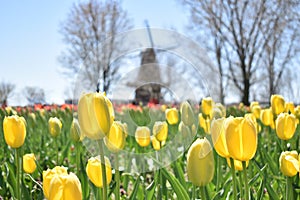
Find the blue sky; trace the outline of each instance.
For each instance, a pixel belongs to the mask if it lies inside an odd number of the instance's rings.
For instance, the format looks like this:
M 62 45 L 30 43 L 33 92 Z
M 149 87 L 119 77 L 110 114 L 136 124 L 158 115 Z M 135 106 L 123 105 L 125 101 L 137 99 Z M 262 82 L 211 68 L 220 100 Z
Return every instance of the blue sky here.
M 46 1 L 34 0 L 27 0 L 23 1 L 5 1 L 1 3 L 0 12 L 1 35 L 0 36 L 0 82 L 4 81 L 12 83 L 16 85 L 16 89 L 13 95 L 7 102 L 11 105 L 24 105 L 27 103 L 21 89 L 27 86 L 37 86 L 45 89 L 46 95 L 46 99 L 48 103 L 62 103 L 67 96 L 65 91 L 70 83 L 60 73 L 61 64 L 56 60 L 65 47 L 62 41 L 62 37 L 58 31 L 59 25 L 66 17 L 72 4 L 78 1 L 72 0 L 50 0 Z M 162 1 L 154 0 L 123 0 L 123 8 L 128 11 L 129 16 L 133 19 L 134 28 L 144 27 L 144 20 L 147 19 L 151 26 L 158 28 L 174 28 L 181 33 L 185 32 L 184 28 L 188 21 L 188 14 L 180 4 L 175 0 L 166 0 Z

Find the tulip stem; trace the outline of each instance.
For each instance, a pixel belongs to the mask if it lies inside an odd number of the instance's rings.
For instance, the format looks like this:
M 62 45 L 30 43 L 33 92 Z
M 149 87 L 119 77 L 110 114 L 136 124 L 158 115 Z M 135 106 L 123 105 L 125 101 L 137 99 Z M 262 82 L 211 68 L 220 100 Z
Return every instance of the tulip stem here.
M 293 191 L 293 187 L 292 183 L 293 181 L 292 177 L 286 177 L 286 199 L 294 199 Z
M 205 190 L 205 186 L 200 186 L 201 198 L 201 199 L 206 200 Z
M 196 198 L 196 187 L 197 186 L 193 185 L 192 192 L 192 199 L 195 200 Z
M 217 183 L 216 188 L 218 192 L 220 187 L 221 172 L 221 159 L 219 155 L 217 155 Z
M 57 151 L 56 158 L 56 164 L 58 167 L 59 163 L 59 148 L 58 141 L 57 138 L 55 142 Z
M 100 151 L 101 168 L 102 173 L 102 177 L 103 189 L 102 187 L 103 192 L 102 194 L 103 198 L 101 199 L 106 200 L 107 200 L 107 187 L 106 172 L 106 168 L 104 155 L 103 144 L 103 140 L 101 139 L 97 141 L 99 142 L 98 143 Z
M 230 158 L 231 169 L 233 182 L 233 192 L 234 198 L 235 200 L 239 199 L 237 197 L 237 193 L 236 180 L 236 176 L 234 166 L 234 162 L 233 158 Z
M 249 200 L 250 199 L 249 196 L 249 189 L 247 176 L 247 172 L 246 161 L 242 161 L 243 171 L 244 177 L 245 191 L 245 200 Z
M 80 163 L 81 157 L 80 153 L 81 151 L 81 147 L 79 142 L 76 142 L 75 144 L 76 158 L 77 175 L 79 178 L 80 174 Z
M 20 175 L 20 152 L 18 147 L 16 150 L 15 148 L 15 154 L 16 168 L 17 172 L 16 170 L 17 181 L 16 188 L 17 186 L 16 191 L 16 199 L 19 200 L 21 199 L 21 190 Z
M 114 199 L 119 200 L 120 198 L 120 177 L 119 166 L 119 162 L 118 155 L 116 152 L 115 163 L 115 175 L 116 187 L 115 194 L 116 198 Z

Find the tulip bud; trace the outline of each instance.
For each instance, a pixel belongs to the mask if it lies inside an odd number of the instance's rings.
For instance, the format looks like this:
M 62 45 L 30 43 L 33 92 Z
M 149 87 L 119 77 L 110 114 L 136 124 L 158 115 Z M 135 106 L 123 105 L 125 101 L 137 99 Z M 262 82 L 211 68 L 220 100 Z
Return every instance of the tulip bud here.
M 53 137 L 57 137 L 60 133 L 61 132 L 62 124 L 60 120 L 56 117 L 51 117 L 48 122 L 49 131 L 50 133 Z
M 62 175 L 62 174 L 66 175 L 68 174 L 67 169 L 68 168 L 57 166 L 52 169 L 48 169 L 47 171 L 43 171 L 43 189 L 44 195 L 48 200 L 49 198 L 50 186 L 52 179 L 55 175 Z
M 21 147 L 24 143 L 26 135 L 26 127 L 24 122 L 21 117 L 20 117 L 16 115 L 12 115 L 14 116 L 5 117 L 3 123 L 3 129 L 5 141 L 7 144 L 8 145 L 13 148 L 17 148 Z
M 187 154 L 187 172 L 188 178 L 194 185 L 199 186 L 204 186 L 209 183 L 212 179 L 214 175 L 214 161 L 213 152 L 211 146 L 209 142 L 206 138 L 202 139 L 198 138 L 191 146 Z
M 36 117 L 35 113 L 29 113 L 29 116 L 34 123 L 36 122 Z
M 198 117 L 199 123 L 199 125 L 202 129 L 203 127 L 204 132 L 208 134 L 210 134 L 210 123 L 209 118 L 206 119 L 204 118 L 202 113 L 199 113 Z
M 283 112 L 284 112 L 285 108 L 285 101 L 283 97 L 284 96 L 278 95 L 272 95 L 271 98 L 271 105 L 273 113 L 277 115 Z
M 125 134 L 126 139 L 128 135 L 128 127 L 127 123 L 123 123 L 122 126 L 123 124 L 122 128 L 123 126 L 123 131 Z
M 283 140 L 287 140 L 293 137 L 294 134 L 297 126 L 296 119 L 294 115 L 292 114 L 284 113 L 280 113 L 276 120 L 276 132 L 278 137 Z
M 100 157 L 93 157 L 89 159 L 86 167 L 86 171 L 87 175 L 93 184 L 98 187 L 102 188 L 103 186 L 102 177 L 102 173 L 101 162 L 99 158 Z M 107 185 L 109 185 L 112 179 L 112 174 L 111 165 L 109 160 L 106 156 L 105 158 L 106 173 L 106 177 Z
M 181 110 L 180 108 L 181 114 L 181 119 L 185 125 L 189 126 L 193 125 L 195 121 L 194 114 L 194 113 L 190 105 L 187 101 L 186 101 L 181 104 Z
M 51 181 L 50 185 L 49 196 L 49 200 L 64 199 L 80 200 L 82 199 L 82 195 L 81 184 L 78 178 L 74 173 L 72 173 L 68 174 L 54 175 Z
M 165 112 L 167 108 L 168 107 L 164 104 L 160 106 L 162 107 L 160 108 L 162 112 Z
M 152 143 L 153 149 L 158 150 L 160 150 L 161 146 L 161 142 L 156 139 L 156 137 L 151 137 L 151 141 Z
M 177 124 L 179 120 L 178 111 L 176 108 L 169 108 L 171 109 L 166 109 L 165 112 L 166 119 L 168 123 L 172 125 Z
M 191 134 L 193 134 L 190 129 L 189 126 L 185 125 L 181 120 L 180 124 L 179 122 L 178 131 L 182 134 L 183 138 L 188 138 L 194 136 Z
M 254 115 L 256 119 L 259 119 L 260 118 L 261 108 L 259 105 L 254 106 L 252 107 L 251 111 Z
M 300 105 L 298 105 L 295 109 L 295 115 L 299 120 L 300 118 Z
M 213 109 L 213 101 L 211 97 L 206 97 L 208 98 L 203 98 L 201 102 L 201 107 L 202 113 L 203 113 L 205 118 L 208 117 L 210 118 L 208 119 L 212 119 Z
M 299 166 L 298 153 L 295 151 L 284 151 L 286 152 L 282 152 L 279 159 L 279 163 L 281 172 L 286 176 L 291 177 L 295 176 L 299 171 Z
M 213 111 L 213 118 L 217 119 L 219 118 L 226 117 L 226 109 L 222 104 L 218 103 L 217 102 L 214 106 Z
M 123 124 L 120 122 L 114 121 L 107 136 L 107 137 L 104 138 L 104 141 L 108 149 L 113 152 L 117 152 L 124 148 L 126 140 L 125 132 L 124 131 Z
M 149 128 L 145 126 L 140 126 L 142 127 L 137 127 L 135 134 L 135 139 L 138 144 L 142 147 L 145 147 L 149 145 L 150 143 L 150 130 Z
M 107 135 L 113 122 L 114 117 L 114 113 L 112 104 L 108 98 L 106 97 L 104 93 L 88 93 L 82 95 L 79 100 L 78 105 L 78 117 L 80 128 L 84 135 L 91 139 L 97 140 L 101 139 Z
M 165 141 L 167 139 L 168 133 L 168 125 L 165 121 L 161 122 L 163 121 L 158 121 L 154 123 L 153 130 L 153 134 L 159 142 L 160 141 Z
M 81 133 L 78 121 L 75 119 L 73 119 L 73 121 L 71 125 L 70 131 L 70 135 L 71 139 L 75 142 L 77 142 L 83 139 L 83 137 L 81 137 Z
M 211 134 L 214 147 L 217 153 L 221 156 L 227 158 L 225 157 L 229 157 L 225 135 L 225 124 L 227 121 L 232 119 L 234 117 L 230 117 L 228 118 L 222 118 L 214 120 L 213 121 L 211 127 Z
M 235 170 L 242 171 L 243 169 L 242 162 L 238 160 L 234 160 L 234 166 Z M 229 167 L 231 168 L 230 158 L 227 157 L 226 160 Z M 246 167 L 248 167 L 249 163 L 249 161 L 246 161 Z
M 262 122 L 265 126 L 270 126 L 274 123 L 272 110 L 270 109 L 264 109 L 262 110 L 261 111 L 260 118 Z
M 285 112 L 293 114 L 295 114 L 295 107 L 293 102 L 286 102 L 285 105 Z
M 8 106 L 6 108 L 5 106 L 5 110 L 7 114 L 8 115 L 17 115 L 17 113 L 12 107 Z
M 31 154 L 27 154 L 23 155 L 23 169 L 26 173 L 30 173 L 30 174 L 34 172 L 36 169 L 36 159 L 34 154 L 32 152 Z
M 250 103 L 250 111 L 252 112 L 254 106 L 260 106 L 259 103 L 260 102 L 254 101 Z
M 246 161 L 252 159 L 254 156 L 256 152 L 257 146 L 257 135 L 256 128 L 252 121 L 253 120 L 251 120 L 247 118 L 238 117 L 234 118 L 231 118 L 225 125 L 225 133 L 227 146 L 229 154 L 229 156 L 236 160 L 242 161 Z

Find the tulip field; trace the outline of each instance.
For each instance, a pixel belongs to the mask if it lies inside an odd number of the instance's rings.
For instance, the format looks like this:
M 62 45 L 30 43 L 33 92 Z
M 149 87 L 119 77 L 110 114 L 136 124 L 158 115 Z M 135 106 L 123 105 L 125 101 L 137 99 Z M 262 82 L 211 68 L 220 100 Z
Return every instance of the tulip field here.
M 58 200 L 85 199 L 177 199 L 181 200 L 198 199 L 270 199 L 274 200 L 285 199 L 289 200 L 300 199 L 299 167 L 300 163 L 300 106 L 286 100 L 280 95 L 272 95 L 269 105 L 262 105 L 253 101 L 249 107 L 242 104 L 226 107 L 209 97 L 201 99 L 200 105 L 185 101 L 180 104 L 150 104 L 146 105 L 116 104 L 108 99 L 104 93 L 89 93 L 81 96 L 77 105 L 37 105 L 25 107 L 6 107 L 0 109 L 0 199 L 41 199 Z

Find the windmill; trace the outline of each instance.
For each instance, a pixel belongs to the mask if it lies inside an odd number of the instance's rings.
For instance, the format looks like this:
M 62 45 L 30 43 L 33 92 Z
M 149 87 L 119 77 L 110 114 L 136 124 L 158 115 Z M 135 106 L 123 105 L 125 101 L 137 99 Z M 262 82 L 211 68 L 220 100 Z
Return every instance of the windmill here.
M 135 87 L 135 96 L 134 103 L 141 103 L 145 104 L 151 102 L 156 104 L 160 103 L 163 98 L 161 91 L 163 87 L 168 87 L 170 83 L 169 80 L 164 83 L 161 77 L 159 64 L 157 60 L 157 53 L 160 51 L 164 51 L 167 49 L 161 50 L 154 49 L 155 47 L 152 36 L 150 28 L 146 20 L 145 23 L 147 28 L 147 32 L 150 44 L 150 48 L 144 49 L 141 53 L 141 61 L 139 70 L 136 79 L 133 81 L 126 84 L 131 87 Z

